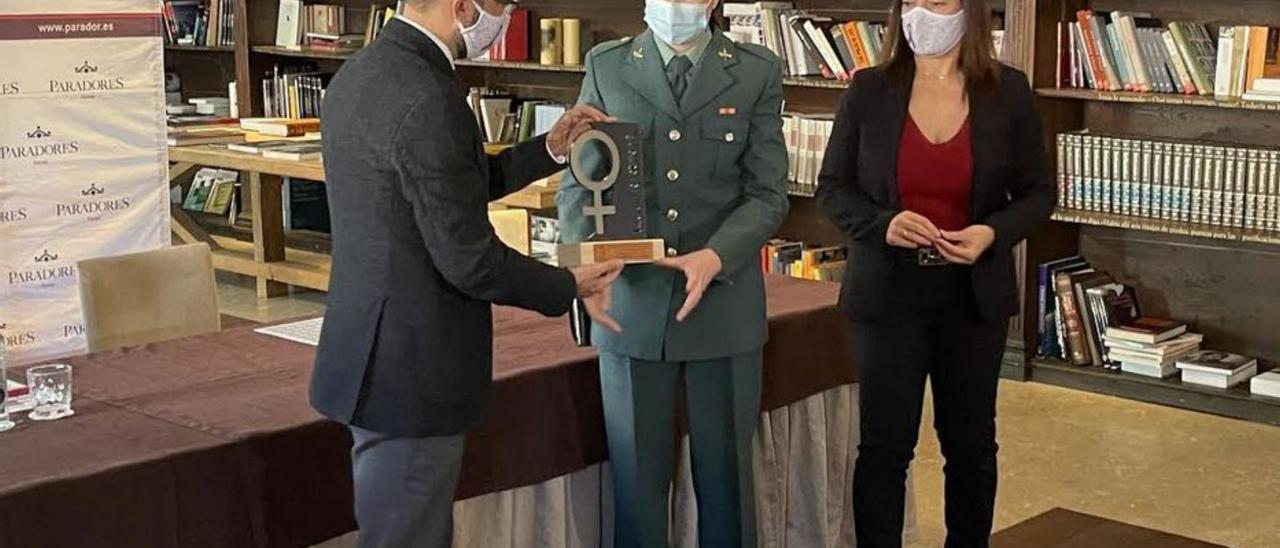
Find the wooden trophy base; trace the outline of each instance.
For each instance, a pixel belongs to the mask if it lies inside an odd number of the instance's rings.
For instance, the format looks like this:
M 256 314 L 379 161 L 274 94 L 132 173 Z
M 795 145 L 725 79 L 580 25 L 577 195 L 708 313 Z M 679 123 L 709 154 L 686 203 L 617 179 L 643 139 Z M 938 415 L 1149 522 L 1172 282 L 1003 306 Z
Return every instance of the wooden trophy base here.
M 574 244 L 562 244 L 557 248 L 558 264 L 562 267 L 570 267 L 602 263 L 618 259 L 628 264 L 651 263 L 665 256 L 665 242 L 660 239 L 636 239 L 632 240 L 613 240 L 591 241 Z

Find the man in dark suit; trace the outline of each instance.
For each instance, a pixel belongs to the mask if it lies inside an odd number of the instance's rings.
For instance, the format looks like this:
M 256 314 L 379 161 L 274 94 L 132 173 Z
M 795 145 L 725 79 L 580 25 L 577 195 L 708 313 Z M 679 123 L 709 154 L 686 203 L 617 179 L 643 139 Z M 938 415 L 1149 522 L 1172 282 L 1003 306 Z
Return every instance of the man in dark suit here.
M 606 289 L 622 269 L 621 262 L 569 270 L 544 265 L 501 244 L 487 218 L 487 203 L 561 170 L 571 142 L 594 122 L 610 119 L 588 106 L 568 112 L 549 133 L 493 157 L 484 153 L 477 124 L 453 72 L 454 57 L 472 57 L 488 48 L 504 28 L 502 6 L 494 0 L 408 0 L 403 13 L 387 25 L 377 40 L 349 60 L 332 80 L 323 108 L 324 159 L 333 221 L 333 264 L 328 305 L 311 387 L 311 402 L 323 415 L 350 426 L 354 438 L 353 461 L 360 546 L 444 547 L 450 545 L 452 500 L 462 457 L 463 435 L 483 414 L 491 396 L 492 304 L 510 305 L 556 316 L 566 313 L 575 297 L 590 297 Z M 597 321 L 614 324 L 602 311 L 596 310 Z

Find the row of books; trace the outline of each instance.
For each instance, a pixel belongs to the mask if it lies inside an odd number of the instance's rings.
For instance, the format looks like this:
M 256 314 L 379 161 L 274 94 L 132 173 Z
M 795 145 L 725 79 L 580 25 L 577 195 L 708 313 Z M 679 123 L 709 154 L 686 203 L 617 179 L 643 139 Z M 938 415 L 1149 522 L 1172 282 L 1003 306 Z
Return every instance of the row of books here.
M 163 29 L 166 43 L 186 46 L 229 47 L 234 45 L 234 0 L 169 0 L 162 3 Z
M 1213 96 L 1217 98 L 1280 101 L 1280 62 L 1276 54 L 1280 41 L 1280 30 L 1258 26 L 1219 26 L 1215 35 L 1204 24 L 1176 21 L 1166 23 L 1147 14 L 1118 11 L 1107 13 L 1082 10 L 1076 13 L 1076 21 L 1060 22 L 1058 28 L 1057 88 L 1088 88 L 1107 91 L 1155 92 Z
M 288 67 L 274 66 L 271 72 L 266 74 L 262 81 L 262 91 L 265 117 L 294 118 L 320 118 L 325 89 L 332 75 L 315 69 L 314 65 Z
M 1086 131 L 1059 134 L 1057 138 L 1057 180 L 1059 205 L 1068 209 L 1107 213 L 1228 228 L 1280 232 L 1280 149 L 1271 149 L 1150 140 L 1090 134 Z
M 805 243 L 780 239 L 772 239 L 761 250 L 761 265 L 764 272 L 802 279 L 821 281 L 840 281 L 847 265 L 848 256 L 847 247 L 842 246 L 828 247 L 810 246 Z
M 834 124 L 833 115 L 814 115 L 793 114 L 783 117 L 783 131 L 788 153 L 788 171 L 789 193 L 811 196 L 816 192 L 823 158 Z
M 1095 271 L 1083 257 L 1075 256 L 1038 265 L 1038 311 L 1039 355 L 1080 365 L 1107 366 L 1111 364 L 1105 357 L 1102 337 L 1108 327 L 1114 325 L 1133 325 L 1142 317 L 1133 288 L 1117 282 L 1107 273 Z
M 220 215 L 227 214 L 234 196 L 239 177 L 239 171 L 211 168 L 201 168 L 196 174 L 188 192 L 182 204 L 182 209 Z
M 728 37 L 737 41 L 767 46 L 783 61 L 785 74 L 796 77 L 819 76 L 829 79 L 846 79 L 858 70 L 876 65 L 883 60 L 883 24 L 860 21 L 838 22 L 826 17 L 815 16 L 796 9 L 792 2 L 756 2 L 752 3 L 725 3 L 724 14 L 729 21 Z
M 1258 371 L 1256 359 L 1226 352 L 1202 349 L 1203 335 L 1191 332 L 1185 322 L 1142 315 L 1134 287 L 1116 281 L 1110 274 L 1095 269 L 1082 256 L 1073 256 L 1038 265 L 1038 354 L 1042 357 L 1064 361 L 1073 365 L 1101 367 L 1116 372 L 1156 378 L 1168 378 L 1180 374 L 1184 383 L 1224 389 L 1230 388 L 1255 376 Z M 1273 373 L 1262 377 L 1253 383 L 1255 393 L 1280 398 L 1280 373 Z
M 299 50 L 304 48 L 339 52 L 344 51 L 353 51 L 363 46 L 366 38 L 366 34 L 348 33 L 348 16 L 346 8 L 341 5 L 319 4 L 306 4 L 301 0 L 280 0 L 278 12 L 275 44 L 280 47 Z M 375 18 L 371 12 L 369 19 L 371 23 Z
M 368 18 L 364 35 L 363 40 L 365 44 L 370 44 L 381 32 L 385 25 L 393 19 L 397 12 L 397 5 L 373 4 L 370 9 L 370 14 Z
M 477 87 L 470 90 L 468 100 L 486 143 L 494 144 L 522 142 L 549 131 L 568 109 L 565 105 L 545 100 L 522 100 L 502 90 L 490 88 Z

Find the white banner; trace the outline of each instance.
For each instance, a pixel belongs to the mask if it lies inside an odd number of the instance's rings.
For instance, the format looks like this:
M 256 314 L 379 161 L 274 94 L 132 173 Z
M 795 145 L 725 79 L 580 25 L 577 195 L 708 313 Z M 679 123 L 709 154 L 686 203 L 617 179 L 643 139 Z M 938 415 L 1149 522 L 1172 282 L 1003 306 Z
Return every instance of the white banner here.
M 10 363 L 29 363 L 83 352 L 85 345 L 83 318 L 79 300 L 76 264 L 80 260 L 167 247 L 170 237 L 164 104 L 162 31 L 159 0 L 5 0 L 0 3 L 0 145 L 0 332 L 7 344 Z

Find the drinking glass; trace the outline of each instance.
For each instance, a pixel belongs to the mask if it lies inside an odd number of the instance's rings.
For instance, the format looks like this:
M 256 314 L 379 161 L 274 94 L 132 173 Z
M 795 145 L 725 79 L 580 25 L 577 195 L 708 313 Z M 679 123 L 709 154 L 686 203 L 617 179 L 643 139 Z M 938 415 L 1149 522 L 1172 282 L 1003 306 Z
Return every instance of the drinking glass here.
M 27 372 L 28 385 L 36 403 L 34 410 L 28 415 L 30 419 L 38 421 L 47 421 L 60 419 L 75 414 L 71 408 L 72 396 L 72 366 L 65 364 L 49 364 L 30 368 Z

